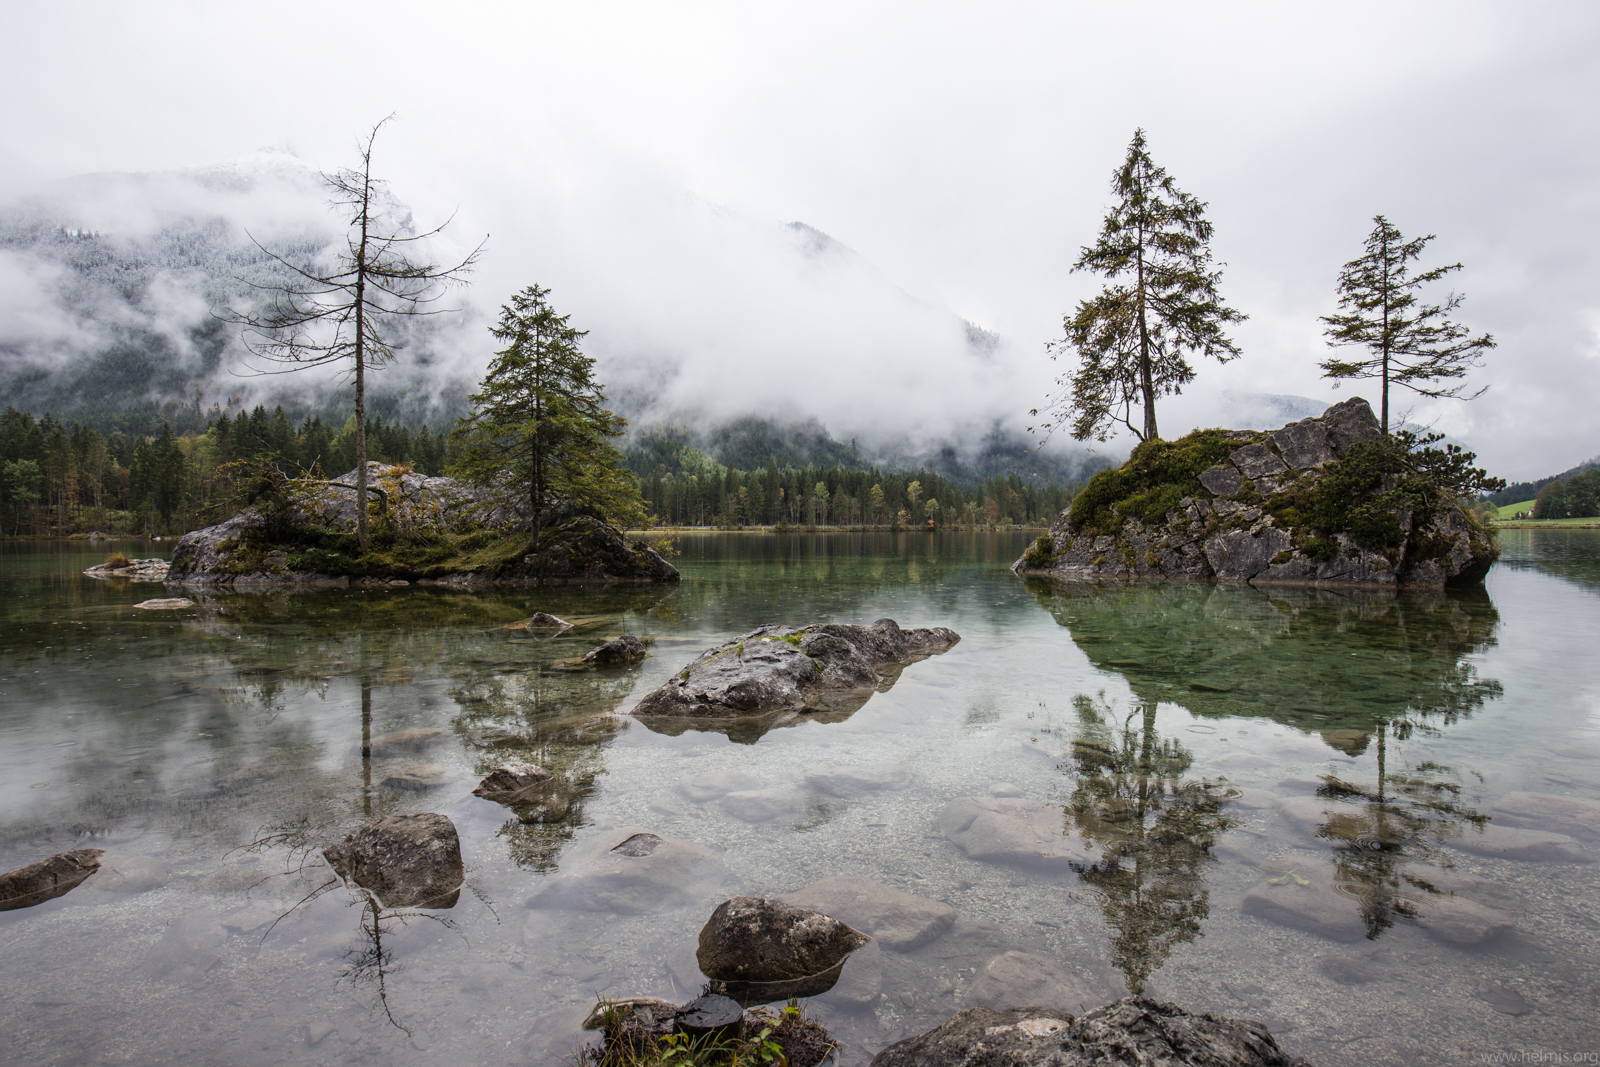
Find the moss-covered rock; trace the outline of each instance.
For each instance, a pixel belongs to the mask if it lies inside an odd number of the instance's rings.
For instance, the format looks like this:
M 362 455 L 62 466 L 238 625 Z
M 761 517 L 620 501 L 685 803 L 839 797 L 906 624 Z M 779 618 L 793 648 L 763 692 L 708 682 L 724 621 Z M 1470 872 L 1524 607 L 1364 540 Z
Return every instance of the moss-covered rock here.
M 1491 532 L 1456 499 L 1408 463 L 1403 449 L 1385 437 L 1366 400 L 1355 398 L 1329 408 L 1322 416 L 1290 424 L 1274 432 L 1199 430 L 1173 442 L 1153 441 L 1139 445 L 1121 469 L 1099 472 L 1045 535 L 1012 568 L 1019 573 L 1072 577 L 1140 577 L 1437 587 L 1479 582 L 1499 554 Z

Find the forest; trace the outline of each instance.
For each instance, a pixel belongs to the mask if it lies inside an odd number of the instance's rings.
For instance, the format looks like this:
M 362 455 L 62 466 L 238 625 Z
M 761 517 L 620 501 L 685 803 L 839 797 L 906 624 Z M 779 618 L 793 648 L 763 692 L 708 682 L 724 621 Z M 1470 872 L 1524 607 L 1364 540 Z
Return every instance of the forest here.
M 210 414 L 203 428 L 177 433 L 168 422 L 154 435 L 127 434 L 8 408 L 0 417 L 0 536 L 67 536 L 98 531 L 105 534 L 175 535 L 223 521 L 248 502 L 251 475 L 265 463 L 289 475 L 340 476 L 355 466 L 355 417 L 336 427 L 313 415 L 296 426 L 280 407 L 270 413 L 260 405 L 248 412 Z M 887 471 L 847 463 L 782 465 L 770 456 L 764 466 L 742 469 L 716 462 L 676 435 L 644 435 L 623 454 L 640 485 L 652 523 L 665 526 L 832 525 L 900 527 L 936 525 L 1045 525 L 1067 506 L 1080 486 L 999 473 L 961 485 L 931 471 Z M 373 415 L 366 427 L 369 457 L 431 475 L 448 473 L 458 459 L 448 434 L 423 426 L 414 428 Z

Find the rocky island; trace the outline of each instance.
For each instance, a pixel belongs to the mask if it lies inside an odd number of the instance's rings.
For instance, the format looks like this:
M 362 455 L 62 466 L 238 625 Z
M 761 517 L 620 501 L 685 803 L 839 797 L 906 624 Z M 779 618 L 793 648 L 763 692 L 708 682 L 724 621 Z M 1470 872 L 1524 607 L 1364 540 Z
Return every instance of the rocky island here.
M 1018 574 L 1068 578 L 1176 578 L 1279 583 L 1436 588 L 1480 582 L 1499 553 L 1490 533 L 1430 467 L 1460 466 L 1472 457 L 1451 448 L 1409 452 L 1403 439 L 1386 437 L 1365 399 L 1353 398 L 1272 432 L 1201 430 L 1175 441 L 1150 441 L 1139 445 L 1123 468 L 1100 472 L 1012 569 Z
M 460 586 L 506 585 L 598 581 L 667 582 L 679 579 L 677 570 L 644 541 L 630 541 L 593 511 L 575 508 L 546 519 L 537 549 L 526 534 L 530 517 L 497 503 L 491 492 L 454 478 L 422 476 L 405 467 L 368 464 L 368 492 L 377 507 L 371 546 L 361 553 L 356 538 L 355 470 L 336 480 L 304 479 L 291 482 L 221 524 L 185 534 L 175 548 L 165 579 L 167 585 L 249 588 L 294 585 L 430 582 Z

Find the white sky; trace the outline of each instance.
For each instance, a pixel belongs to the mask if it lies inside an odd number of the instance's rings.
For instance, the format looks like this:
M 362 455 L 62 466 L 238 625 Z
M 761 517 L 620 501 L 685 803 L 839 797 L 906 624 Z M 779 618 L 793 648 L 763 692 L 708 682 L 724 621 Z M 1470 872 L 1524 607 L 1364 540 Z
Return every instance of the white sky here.
M 1369 382 L 1333 391 L 1314 366 L 1325 354 L 1316 317 L 1334 309 L 1333 278 L 1383 212 L 1407 235 L 1437 233 L 1425 265 L 1461 260 L 1462 322 L 1501 341 L 1474 381 L 1492 387 L 1482 400 L 1416 409 L 1508 478 L 1536 478 L 1600 453 L 1600 180 L 1600 6 L 1580 3 L 1179 3 L 427 4 L 11 3 L 5 16 L 11 47 L 0 73 L 0 196 L 83 171 L 171 170 L 283 143 L 319 167 L 348 163 L 355 136 L 387 113 L 399 113 L 379 144 L 379 168 L 426 221 L 460 207 L 454 233 L 492 235 L 473 298 L 490 308 L 531 280 L 552 287 L 605 359 L 659 363 L 717 412 L 728 406 L 817 415 L 838 434 L 902 408 L 938 414 L 974 401 L 1024 417 L 1051 377 L 1042 347 L 1096 280 L 1068 273 L 1080 245 L 1093 240 L 1108 200 L 1107 184 L 1136 125 L 1182 188 L 1209 203 L 1226 300 L 1252 317 L 1235 332 L 1245 357 L 1229 366 L 1202 365 L 1193 391 L 1159 408 L 1166 437 L 1224 417 L 1223 389 L 1376 399 Z M 765 299 L 781 274 L 753 262 L 768 226 L 794 219 L 826 231 L 919 300 L 955 311 L 1006 338 L 1004 358 L 976 371 L 865 301 Z M 812 391 L 785 383 L 799 359 L 831 335 L 867 335 L 882 329 Z M 889 369 L 859 387 L 847 373 L 879 360 Z

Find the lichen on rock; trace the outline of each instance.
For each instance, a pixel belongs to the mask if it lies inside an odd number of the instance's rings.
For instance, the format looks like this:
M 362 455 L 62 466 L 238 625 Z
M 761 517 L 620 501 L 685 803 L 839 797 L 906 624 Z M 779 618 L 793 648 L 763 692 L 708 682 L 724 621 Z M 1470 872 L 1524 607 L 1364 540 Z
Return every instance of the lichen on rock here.
M 1123 468 L 1099 472 L 1053 525 L 1012 567 L 1017 573 L 1066 578 L 1180 578 L 1304 584 L 1347 584 L 1435 588 L 1479 582 L 1499 554 L 1492 536 L 1448 489 L 1431 483 L 1427 474 L 1408 468 L 1403 442 L 1386 437 L 1365 400 L 1356 397 L 1329 408 L 1322 416 L 1293 423 L 1273 432 L 1201 430 L 1173 442 L 1151 441 L 1138 445 Z

